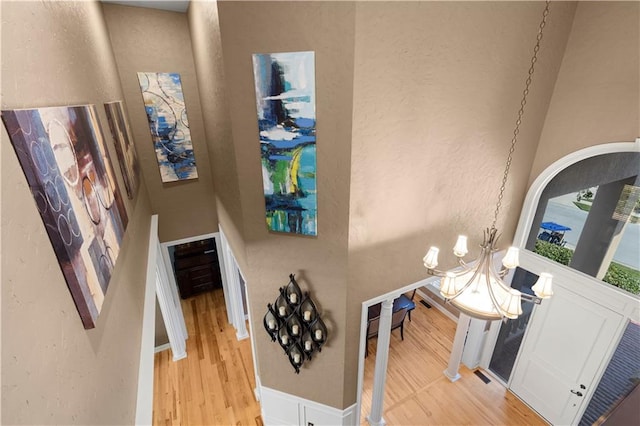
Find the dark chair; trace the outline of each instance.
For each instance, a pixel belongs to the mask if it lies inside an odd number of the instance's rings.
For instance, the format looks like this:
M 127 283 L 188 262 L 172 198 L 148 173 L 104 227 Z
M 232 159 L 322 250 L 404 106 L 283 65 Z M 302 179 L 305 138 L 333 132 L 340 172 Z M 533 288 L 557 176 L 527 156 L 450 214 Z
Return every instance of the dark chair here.
M 391 324 L 391 331 L 399 327 L 401 331 L 401 339 L 404 340 L 403 330 L 404 320 L 408 312 L 407 308 L 403 308 L 392 313 Z M 377 337 L 379 329 L 379 325 L 380 317 L 378 316 L 368 320 L 367 327 L 367 339 L 366 344 L 365 357 L 368 356 L 368 342 L 370 338 Z
M 411 297 L 407 297 L 405 294 L 401 294 L 394 302 L 394 310 L 407 309 L 408 313 L 409 321 L 411 321 L 411 312 L 416 306 L 413 300 L 415 296 L 417 289 L 414 289 L 412 293 L 411 292 Z
M 379 325 L 380 317 L 378 316 L 376 317 L 368 320 L 367 325 L 367 335 L 366 342 L 365 357 L 369 356 L 368 355 L 368 343 L 369 339 L 370 339 L 377 336 L 378 334 Z
M 552 235 L 548 232 L 545 231 L 540 234 L 539 234 L 537 238 L 543 241 L 551 242 L 550 241 Z

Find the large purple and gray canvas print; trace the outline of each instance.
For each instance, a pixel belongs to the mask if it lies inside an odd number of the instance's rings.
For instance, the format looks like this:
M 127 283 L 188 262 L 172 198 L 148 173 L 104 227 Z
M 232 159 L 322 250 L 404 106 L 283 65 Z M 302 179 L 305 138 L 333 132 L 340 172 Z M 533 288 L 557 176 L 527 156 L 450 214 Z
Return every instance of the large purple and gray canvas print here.
M 162 182 L 170 182 L 197 178 L 198 176 L 181 82 L 180 75 L 176 73 L 137 72 L 143 97 L 146 113 L 160 171 Z
M 315 77 L 314 62 L 314 52 L 288 52 L 290 53 L 253 54 L 253 63 L 261 154 L 263 183 L 266 211 L 266 221 L 268 230 L 313 236 L 317 235 L 316 151 Z
M 68 286 L 85 328 L 93 328 L 100 313 L 128 220 L 121 195 L 110 163 L 94 105 L 67 107 L 53 107 L 2 111 L 2 117 L 42 219 Z
M 122 101 L 114 101 L 104 104 L 105 110 L 117 155 L 127 194 L 130 199 L 134 199 L 138 185 L 139 166 L 131 132 Z

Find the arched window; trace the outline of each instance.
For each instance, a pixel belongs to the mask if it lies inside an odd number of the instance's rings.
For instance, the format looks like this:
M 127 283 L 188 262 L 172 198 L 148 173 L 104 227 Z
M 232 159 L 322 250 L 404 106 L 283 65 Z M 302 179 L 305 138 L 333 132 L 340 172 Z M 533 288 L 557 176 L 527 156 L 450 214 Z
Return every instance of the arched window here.
M 634 294 L 640 294 L 640 152 L 609 152 L 582 159 L 559 171 L 542 190 L 526 240 L 525 248 L 547 258 Z

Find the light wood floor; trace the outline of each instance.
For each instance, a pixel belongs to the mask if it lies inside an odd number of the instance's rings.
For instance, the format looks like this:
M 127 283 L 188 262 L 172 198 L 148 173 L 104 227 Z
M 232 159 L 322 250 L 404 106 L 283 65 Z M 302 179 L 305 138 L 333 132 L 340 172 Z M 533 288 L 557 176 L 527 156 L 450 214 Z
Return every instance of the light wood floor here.
M 387 425 L 547 425 L 545 421 L 493 379 L 487 384 L 466 367 L 461 366 L 460 371 L 462 378 L 452 383 L 443 373 L 447 366 L 455 331 L 455 323 L 435 308 L 429 309 L 418 302 L 420 298 L 416 296 L 416 308 L 412 313 L 412 323 L 405 319 L 404 340 L 400 339 L 400 328 L 392 331 L 383 413 Z M 369 341 L 369 354 L 365 363 L 365 374 L 362 398 L 361 425 L 368 425 L 366 418 L 370 411 L 377 339 Z
M 155 355 L 154 378 L 154 396 L 153 425 L 262 425 L 260 414 L 260 407 L 254 396 L 255 378 L 253 367 L 250 339 L 237 340 L 234 329 L 227 321 L 223 293 L 221 289 L 181 301 L 189 338 L 187 342 L 187 358 L 173 363 L 170 349 Z
M 233 327 L 227 323 L 226 312 L 222 289 L 181 301 L 189 336 L 187 343 L 187 358 L 176 362 L 171 361 L 171 351 L 157 353 L 155 359 L 153 424 L 160 425 L 262 425 L 259 405 L 255 400 L 253 392 L 255 385 L 250 340 L 237 341 Z M 399 330 L 394 330 L 391 339 L 388 374 L 383 417 L 389 425 L 545 425 L 544 421 L 495 381 L 485 384 L 468 369 L 461 368 L 462 378 L 453 384 L 444 375 L 455 330 L 455 324 L 436 309 L 428 309 L 418 303 L 412 314 L 412 322 L 405 321 L 405 340 L 401 342 Z M 367 426 L 366 417 L 370 408 L 376 345 L 376 339 L 369 342 L 370 354 L 365 363 L 365 377 L 362 401 L 362 424 Z

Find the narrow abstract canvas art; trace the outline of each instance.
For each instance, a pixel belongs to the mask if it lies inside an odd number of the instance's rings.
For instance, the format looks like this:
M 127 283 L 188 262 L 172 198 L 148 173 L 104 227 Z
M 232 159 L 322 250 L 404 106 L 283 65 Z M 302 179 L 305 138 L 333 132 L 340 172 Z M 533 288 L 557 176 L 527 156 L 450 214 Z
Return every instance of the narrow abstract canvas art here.
M 253 54 L 253 61 L 264 192 L 266 209 L 266 222 L 269 230 L 313 236 L 317 235 L 316 151 L 315 76 L 314 52 L 289 52 L 291 53 Z
M 138 184 L 139 166 L 131 132 L 122 101 L 115 101 L 104 104 L 105 110 L 116 151 L 127 194 L 130 199 L 134 199 Z
M 198 177 L 180 77 L 177 73 L 138 72 L 138 77 L 143 97 L 147 117 L 160 171 L 162 182 L 171 182 L 181 180 L 193 179 Z
M 100 313 L 128 220 L 122 197 L 118 189 L 99 124 L 95 105 L 60 107 L 2 111 L 2 117 L 42 219 L 68 286 L 85 328 L 93 328 Z

